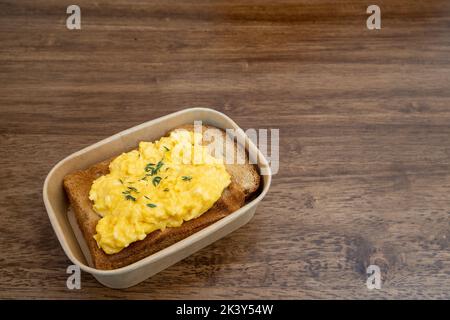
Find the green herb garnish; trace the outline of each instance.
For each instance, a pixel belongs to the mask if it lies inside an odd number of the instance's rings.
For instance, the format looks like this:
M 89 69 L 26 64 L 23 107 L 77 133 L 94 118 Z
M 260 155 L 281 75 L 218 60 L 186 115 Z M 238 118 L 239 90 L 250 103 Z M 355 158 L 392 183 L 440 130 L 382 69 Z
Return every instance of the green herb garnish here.
M 166 151 L 170 151 L 170 149 L 165 146 L 163 146 Z
M 162 191 L 167 192 L 170 190 L 167 188 L 166 188 Z
M 193 178 L 190 176 L 182 176 L 182 180 L 185 181 L 189 181 Z
M 152 163 L 147 164 L 145 168 L 146 173 L 147 172 L 149 172 L 151 173 L 146 175 L 153 175 L 157 174 L 160 169 L 163 165 L 164 164 L 161 159 L 156 165 Z
M 130 200 L 135 202 L 136 200 L 136 198 L 128 194 L 128 196 L 127 194 L 125 198 L 127 199 L 125 200 Z
M 163 164 L 162 160 L 158 162 L 154 170 L 154 174 L 156 174 L 163 165 L 164 163 Z
M 160 183 L 161 179 L 161 177 L 157 176 L 153 178 L 152 182 L 155 187 Z
M 147 199 L 150 200 L 150 198 L 146 196 L 143 196 Z
M 148 207 L 153 208 L 157 207 L 157 205 L 152 203 L 149 203 L 145 205 Z
M 119 181 L 122 185 L 123 184 L 123 180 L 121 179 L 119 179 Z
M 132 187 L 128 187 L 128 189 L 137 193 L 139 193 L 139 192 L 136 188 Z

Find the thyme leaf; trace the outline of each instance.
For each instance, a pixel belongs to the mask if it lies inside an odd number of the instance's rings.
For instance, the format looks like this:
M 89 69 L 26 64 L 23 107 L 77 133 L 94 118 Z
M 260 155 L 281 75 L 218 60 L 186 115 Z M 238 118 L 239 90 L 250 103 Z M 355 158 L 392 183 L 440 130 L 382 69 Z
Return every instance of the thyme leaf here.
M 158 176 L 157 176 L 153 178 L 152 182 L 155 187 L 159 184 L 162 178 Z

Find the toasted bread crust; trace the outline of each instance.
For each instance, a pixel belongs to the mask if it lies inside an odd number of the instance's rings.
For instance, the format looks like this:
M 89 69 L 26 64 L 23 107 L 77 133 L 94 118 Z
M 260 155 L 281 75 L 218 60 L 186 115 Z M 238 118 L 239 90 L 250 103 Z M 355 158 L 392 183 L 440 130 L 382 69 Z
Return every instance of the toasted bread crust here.
M 134 242 L 119 252 L 111 255 L 105 253 L 97 244 L 93 237 L 96 233 L 96 226 L 101 217 L 93 210 L 92 203 L 89 197 L 89 192 L 94 180 L 101 176 L 109 173 L 109 163 L 113 159 L 109 159 L 92 166 L 88 169 L 71 173 L 64 178 L 63 184 L 74 211 L 79 228 L 82 232 L 87 245 L 90 251 L 95 268 L 107 270 L 120 268 L 142 259 L 175 243 L 210 225 L 235 211 L 244 205 L 246 197 L 258 189 L 260 177 L 255 167 L 250 173 L 254 182 L 244 184 L 240 181 L 241 177 L 236 175 L 241 171 L 248 171 L 250 167 L 241 166 L 239 170 L 226 168 L 232 177 L 230 185 L 223 192 L 220 199 L 206 212 L 197 218 L 183 223 L 180 227 L 172 228 L 167 228 L 163 231 L 158 230 L 149 234 L 142 240 Z

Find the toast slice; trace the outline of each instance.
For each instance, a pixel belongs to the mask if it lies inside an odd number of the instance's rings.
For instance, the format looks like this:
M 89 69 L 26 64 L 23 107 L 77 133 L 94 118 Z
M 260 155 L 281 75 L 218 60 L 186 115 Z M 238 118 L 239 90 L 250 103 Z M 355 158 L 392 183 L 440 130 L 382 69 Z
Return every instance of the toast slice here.
M 101 176 L 109 173 L 109 165 L 112 159 L 105 160 L 85 170 L 77 171 L 68 175 L 64 179 L 63 184 L 76 217 L 77 222 L 91 254 L 94 268 L 108 270 L 120 268 L 142 259 L 175 243 L 189 236 L 223 218 L 243 206 L 246 200 L 258 190 L 260 182 L 260 177 L 256 166 L 248 163 L 248 158 L 245 154 L 246 163 L 226 165 L 226 169 L 231 177 L 231 183 L 223 192 L 218 201 L 206 212 L 199 217 L 185 222 L 180 227 L 172 228 L 167 228 L 163 231 L 159 230 L 150 233 L 142 240 L 134 242 L 116 254 L 107 254 L 99 247 L 93 237 L 96 233 L 96 226 L 101 217 L 93 209 L 93 205 L 89 197 L 89 192 L 94 180 Z M 207 146 L 210 142 L 210 138 L 205 134 L 214 127 L 203 126 L 202 130 L 204 134 L 202 143 Z M 222 143 L 234 143 L 231 139 L 227 141 L 225 132 L 220 129 L 223 139 Z M 183 126 L 174 130 L 188 130 L 193 131 L 193 126 Z

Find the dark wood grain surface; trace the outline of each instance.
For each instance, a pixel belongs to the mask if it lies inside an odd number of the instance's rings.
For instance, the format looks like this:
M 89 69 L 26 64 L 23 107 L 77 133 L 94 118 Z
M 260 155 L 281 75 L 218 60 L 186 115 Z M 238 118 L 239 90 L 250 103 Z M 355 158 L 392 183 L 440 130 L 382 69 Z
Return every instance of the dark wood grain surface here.
M 75 1 L 82 9 L 82 30 L 66 30 L 66 7 L 73 3 L 55 0 L 33 1 L 1 0 L 0 7 L 0 151 L 1 158 L 0 231 L 0 298 L 367 298 L 450 298 L 450 2 L 445 0 L 427 1 L 376 0 L 382 11 L 382 30 L 369 31 L 366 27 L 368 1 L 285 0 L 201 1 Z M 280 128 L 280 170 L 253 220 L 241 229 L 144 282 L 125 291 L 103 288 L 90 274 L 82 273 L 82 290 L 66 289 L 66 267 L 70 264 L 58 242 L 49 223 L 41 195 L 44 178 L 54 164 L 71 153 L 122 130 L 154 118 L 191 106 L 211 107 L 226 113 L 244 128 Z M 366 289 L 366 267 L 372 263 L 382 267 L 382 290 Z

